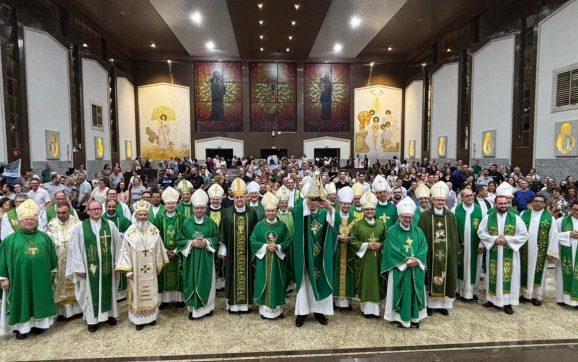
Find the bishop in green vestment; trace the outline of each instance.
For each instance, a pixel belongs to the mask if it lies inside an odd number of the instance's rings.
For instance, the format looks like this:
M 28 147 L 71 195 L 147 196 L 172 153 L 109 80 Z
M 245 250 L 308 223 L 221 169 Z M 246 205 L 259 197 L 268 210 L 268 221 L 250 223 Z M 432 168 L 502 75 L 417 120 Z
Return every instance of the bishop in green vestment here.
M 294 265 L 297 294 L 295 304 L 296 326 L 301 327 L 309 313 L 313 312 L 316 320 L 324 326 L 328 323 L 326 315 L 333 315 L 333 261 L 334 247 L 337 237 L 334 227 L 335 223 L 335 211 L 329 202 L 323 196 L 324 191 L 317 174 L 313 180 L 302 186 L 302 192 L 306 198 L 298 202 L 293 209 L 293 217 L 295 225 L 294 247 L 295 261 Z
M 292 213 L 289 209 L 289 201 L 291 194 L 288 188 L 283 185 L 277 190 L 276 196 L 279 200 L 277 218 L 286 225 L 290 233 L 291 239 L 292 240 L 286 254 L 287 273 L 286 282 L 286 286 L 287 290 L 293 289 L 294 277 L 294 250 L 293 246 L 294 232 L 295 228 Z
M 430 208 L 430 199 L 431 195 L 429 187 L 424 183 L 422 183 L 415 189 L 414 194 L 418 200 L 418 204 L 416 210 L 413 215 L 413 219 L 412 222 L 417 226 L 422 213 Z
M 109 199 L 105 202 L 106 210 L 102 217 L 104 220 L 108 220 L 115 224 L 116 227 L 122 238 L 125 232 L 132 224 L 130 220 L 118 211 L 118 207 L 119 203 L 113 199 Z M 127 291 L 126 291 L 128 284 L 127 278 L 125 273 L 120 273 L 119 278 L 119 284 L 117 294 L 117 299 L 120 300 L 127 298 Z
M 399 217 L 399 223 L 388 229 L 384 246 L 381 268 L 381 273 L 387 280 L 386 306 L 384 315 L 384 319 L 396 323 L 399 327 L 412 328 L 419 328 L 420 321 L 427 317 L 426 304 L 425 276 L 427 261 L 428 245 L 424 234 L 421 229 L 412 222 L 413 214 L 417 208 L 411 197 L 406 197 L 396 205 Z
M 220 227 L 222 216 L 223 209 L 222 204 L 223 197 L 224 193 L 224 189 L 216 182 L 207 189 L 207 193 L 209 197 L 209 201 L 210 203 L 207 209 L 206 214 L 216 223 L 217 227 Z M 215 259 L 216 281 L 216 290 L 223 290 L 225 285 L 224 268 L 224 259 L 218 256 L 218 252 L 214 254 Z
M 384 222 L 387 228 L 391 227 L 396 223 L 398 218 L 396 206 L 393 203 L 389 201 L 391 190 L 389 184 L 383 176 L 377 175 L 374 179 L 372 183 L 371 188 L 378 200 L 375 209 L 375 218 Z
M 173 188 L 169 186 L 163 191 L 162 196 L 165 205 L 164 210 L 159 212 L 155 218 L 154 224 L 158 229 L 160 234 L 170 262 L 164 266 L 158 277 L 158 291 L 161 295 L 160 298 L 161 304 L 159 308 L 164 310 L 168 303 L 177 303 L 177 306 L 184 307 L 183 296 L 183 281 L 182 258 L 176 251 L 177 243 L 177 237 L 186 218 L 182 215 L 176 212 L 177 204 L 179 197 L 179 193 Z
M 11 330 L 15 331 L 17 339 L 24 339 L 30 331 L 41 333 L 44 329 L 48 329 L 53 324 L 57 311 L 53 297 L 52 285 L 53 275 L 56 271 L 58 266 L 58 260 L 55 248 L 49 236 L 37 229 L 38 223 L 39 208 L 33 200 L 25 200 L 17 209 L 20 228 L 0 243 L 0 286 L 3 291 L 2 302 L 5 306 L 1 309 L 7 313 L 0 316 L 0 335 L 7 333 Z
M 260 186 L 256 181 L 251 181 L 247 186 L 247 191 L 249 198 L 247 202 L 247 206 L 252 209 L 254 209 L 257 216 L 257 220 L 259 221 L 263 219 L 265 213 L 264 209 L 262 205 L 259 201 L 260 195 Z
M 428 292 L 428 314 L 434 309 L 439 310 L 442 315 L 449 315 L 449 309 L 453 309 L 453 303 L 456 297 L 457 285 L 459 238 L 455 216 L 445 206 L 449 191 L 448 185 L 441 181 L 433 185 L 431 189 L 432 208 L 422 213 L 418 225 L 426 236 L 428 244 L 427 273 L 426 283 Z
M 378 201 L 377 197 L 368 191 L 362 195 L 361 200 L 362 207 L 364 211 L 364 219 L 356 223 L 353 227 L 350 235 L 351 239 L 351 244 L 356 256 L 359 260 L 359 271 L 357 275 L 356 288 L 360 301 L 361 312 L 367 318 L 378 317 L 380 313 L 380 303 L 385 297 L 385 279 L 382 278 L 380 269 L 381 265 L 382 250 L 386 235 L 386 224 L 375 217 L 375 207 Z
M 355 253 L 351 245 L 350 233 L 353 227 L 358 221 L 354 216 L 351 210 L 354 193 L 351 187 L 345 186 L 340 189 L 338 193 L 338 197 L 341 203 L 339 210 L 335 210 L 335 222 L 338 234 L 336 242 L 335 241 L 333 284 L 333 293 L 335 308 L 347 310 L 352 310 L 351 301 L 355 296 Z
M 192 203 L 194 207 L 194 216 L 185 220 L 177 237 L 177 250 L 183 257 L 183 265 L 184 285 L 183 296 L 189 312 L 189 320 L 212 316 L 215 305 L 215 285 L 214 254 L 218 244 L 219 230 L 214 221 L 205 215 L 207 204 L 209 200 L 208 196 L 204 190 L 198 188 L 192 196 Z
M 252 255 L 250 241 L 251 234 L 258 221 L 257 216 L 253 208 L 249 208 L 245 204 L 246 184 L 241 178 L 235 178 L 231 186 L 234 199 L 234 206 L 223 211 L 221 222 L 221 233 L 219 255 L 225 257 L 225 296 L 229 313 L 248 313 L 253 301 L 254 265 L 252 261 Z
M 255 262 L 254 300 L 259 306 L 259 312 L 264 319 L 284 318 L 283 309 L 285 302 L 287 270 L 286 255 L 292 240 L 291 235 L 285 224 L 280 221 L 276 216 L 278 208 L 279 199 L 268 191 L 263 197 L 262 202 L 266 217 L 255 226 L 251 235 L 251 247 Z
M 186 218 L 190 217 L 194 214 L 193 205 L 191 202 L 191 198 L 193 190 L 193 185 L 187 180 L 183 180 L 178 183 L 177 189 L 181 195 L 181 203 L 177 207 L 177 213 L 178 213 Z

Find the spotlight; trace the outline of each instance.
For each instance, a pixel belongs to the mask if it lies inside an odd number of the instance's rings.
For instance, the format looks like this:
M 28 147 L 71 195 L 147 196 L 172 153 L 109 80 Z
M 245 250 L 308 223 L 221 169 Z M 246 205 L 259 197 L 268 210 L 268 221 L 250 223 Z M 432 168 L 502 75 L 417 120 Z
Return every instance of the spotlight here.
M 338 43 L 336 43 L 333 48 L 333 49 L 335 52 L 339 52 L 341 51 L 343 47 L 342 44 Z
M 207 41 L 205 45 L 207 49 L 212 50 L 215 48 L 215 45 L 213 41 Z
M 294 20 L 292 20 L 291 23 L 292 26 L 295 26 L 296 25 L 296 21 Z
M 354 28 L 358 27 L 361 23 L 361 19 L 357 16 L 353 16 L 350 21 L 350 24 L 352 28 Z
M 260 10 L 261 9 L 263 8 L 263 4 L 262 3 L 258 3 L 257 6 Z
M 294 7 L 297 11 L 300 7 L 300 4 L 296 3 L 295 2 Z
M 288 37 L 289 40 L 292 40 L 293 38 L 292 34 L 291 36 L 290 34 Z
M 262 26 L 264 22 L 263 20 L 259 20 L 258 23 L 258 24 Z
M 262 47 L 260 47 L 260 51 L 263 52 L 264 50 L 264 48 Z
M 151 43 L 150 44 L 151 49 L 152 48 L 156 48 L 156 44 L 153 42 Z
M 202 21 L 202 15 L 197 10 L 190 15 L 191 20 L 196 24 L 199 25 Z
M 260 34 L 259 36 L 259 40 L 260 38 L 262 40 L 264 37 L 264 35 Z
M 393 49 L 390 45 L 387 49 L 387 51 L 392 51 Z
M 88 48 L 88 44 L 85 42 L 83 42 L 82 45 L 83 46 L 81 47 Z

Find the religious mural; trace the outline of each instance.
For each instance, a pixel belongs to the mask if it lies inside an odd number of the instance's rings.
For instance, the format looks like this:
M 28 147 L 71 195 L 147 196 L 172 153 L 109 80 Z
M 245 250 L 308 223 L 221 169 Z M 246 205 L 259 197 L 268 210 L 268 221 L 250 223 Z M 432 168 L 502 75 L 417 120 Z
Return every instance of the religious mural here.
M 350 129 L 350 98 L 349 93 L 350 71 L 349 64 L 304 64 L 304 130 L 307 132 L 328 132 L 332 131 L 343 132 L 348 132 Z
M 354 105 L 355 120 L 354 135 L 354 152 L 362 156 L 366 154 L 370 160 L 381 159 L 386 159 L 396 156 L 400 157 L 401 131 L 402 90 L 398 88 L 387 87 L 383 86 L 370 86 L 372 87 L 355 88 Z
M 191 152 L 190 145 L 190 98 L 189 87 L 162 83 L 144 86 L 140 86 L 138 90 L 140 147 L 142 157 L 155 160 L 166 159 L 173 157 L 180 157 L 189 156 Z
M 409 158 L 415 158 L 416 144 L 416 140 L 412 139 L 414 140 L 409 140 L 408 145 L 408 152 Z
M 570 121 L 556 122 L 555 141 L 555 156 L 578 156 L 578 148 L 576 144 L 576 140 L 578 137 L 578 120 L 574 120 Z
M 295 63 L 250 63 L 250 101 L 251 131 L 256 132 L 282 131 L 287 132 L 294 132 L 297 130 L 296 113 L 296 75 L 297 71 Z
M 482 132 L 482 156 L 485 157 L 495 157 L 496 153 L 495 147 L 496 145 L 496 130 L 488 130 Z
M 104 157 L 104 142 L 102 137 L 100 136 L 95 136 L 94 139 L 95 155 L 95 159 L 98 160 L 102 160 Z
M 126 160 L 131 160 L 132 158 L 132 140 L 126 139 L 125 142 L 125 152 Z
M 61 155 L 60 142 L 60 132 L 51 130 L 46 130 L 45 133 L 46 155 L 46 160 L 59 160 Z
M 437 156 L 440 158 L 446 158 L 447 156 L 447 136 L 440 136 L 438 137 L 437 150 Z
M 227 62 L 194 62 L 195 88 L 195 110 L 196 130 L 202 132 L 212 132 L 216 131 L 231 132 L 239 132 L 243 130 L 243 123 L 242 116 L 243 112 L 242 99 L 242 82 L 241 63 Z

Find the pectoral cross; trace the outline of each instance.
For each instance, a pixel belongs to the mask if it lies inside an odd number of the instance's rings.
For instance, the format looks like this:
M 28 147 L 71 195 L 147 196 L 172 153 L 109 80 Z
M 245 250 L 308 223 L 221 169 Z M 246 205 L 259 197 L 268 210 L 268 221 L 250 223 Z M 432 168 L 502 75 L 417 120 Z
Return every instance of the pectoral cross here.
M 106 254 L 108 247 L 108 239 L 110 239 L 111 235 L 107 234 L 106 230 L 105 232 L 104 230 L 103 235 L 100 236 L 101 239 L 103 239 L 104 246 L 104 250 Z
M 144 273 L 148 273 L 146 272 L 150 271 L 150 266 L 148 265 L 143 265 L 142 267 L 141 265 L 140 271 Z
M 147 256 L 149 251 L 152 251 L 150 250 L 144 249 L 146 250 L 142 250 L 142 254 L 143 253 L 146 258 Z
M 167 232 L 168 236 L 171 241 L 174 240 L 175 232 L 174 228 L 171 226 L 173 225 L 169 226 L 169 230 Z

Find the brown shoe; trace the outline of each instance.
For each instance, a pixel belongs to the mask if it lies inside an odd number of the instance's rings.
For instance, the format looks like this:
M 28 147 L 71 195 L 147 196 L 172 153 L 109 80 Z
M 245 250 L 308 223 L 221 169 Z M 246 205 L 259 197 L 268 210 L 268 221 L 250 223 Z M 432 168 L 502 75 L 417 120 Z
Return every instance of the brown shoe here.
M 542 301 L 539 300 L 535 298 L 532 299 L 532 304 L 535 306 L 540 306 L 542 305 Z

